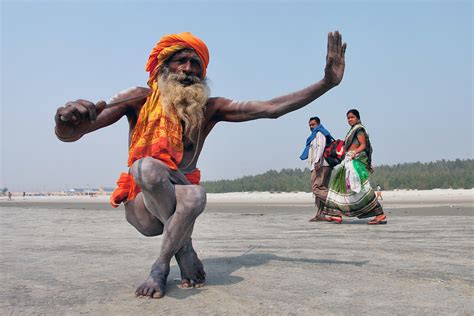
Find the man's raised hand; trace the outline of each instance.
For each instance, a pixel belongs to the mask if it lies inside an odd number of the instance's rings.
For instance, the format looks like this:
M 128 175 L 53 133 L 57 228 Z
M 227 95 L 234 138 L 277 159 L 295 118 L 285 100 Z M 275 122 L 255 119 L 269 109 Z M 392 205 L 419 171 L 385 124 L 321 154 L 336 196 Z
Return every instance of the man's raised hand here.
M 324 80 L 331 86 L 336 86 L 340 83 L 342 79 L 344 74 L 345 64 L 345 53 L 347 45 L 346 43 L 342 43 L 342 35 L 336 30 L 333 34 L 331 31 L 328 35 L 327 51 L 325 71 L 325 75 Z

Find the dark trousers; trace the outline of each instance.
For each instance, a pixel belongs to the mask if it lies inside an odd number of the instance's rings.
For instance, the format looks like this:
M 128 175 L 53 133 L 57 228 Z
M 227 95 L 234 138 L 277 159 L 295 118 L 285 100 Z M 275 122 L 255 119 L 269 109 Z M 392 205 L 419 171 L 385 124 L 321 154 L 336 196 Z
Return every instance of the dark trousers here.
M 315 203 L 318 210 L 318 216 L 322 210 L 328 194 L 328 187 L 330 178 L 331 170 L 330 166 L 323 166 L 318 170 L 313 170 L 311 173 L 311 179 L 312 191 L 315 195 Z

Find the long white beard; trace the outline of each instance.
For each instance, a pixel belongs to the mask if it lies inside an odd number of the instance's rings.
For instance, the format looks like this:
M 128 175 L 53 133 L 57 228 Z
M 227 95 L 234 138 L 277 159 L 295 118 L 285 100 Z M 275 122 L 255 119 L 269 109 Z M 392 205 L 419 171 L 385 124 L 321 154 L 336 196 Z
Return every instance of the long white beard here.
M 185 75 L 170 74 L 167 70 L 158 76 L 158 85 L 160 92 L 160 100 L 165 112 L 168 112 L 171 106 L 175 108 L 179 119 L 184 123 L 184 136 L 195 143 L 194 135 L 196 135 L 203 122 L 206 104 L 210 94 L 210 90 L 206 82 L 194 77 L 191 78 L 194 83 L 187 86 L 184 85 L 179 81 L 185 78 Z

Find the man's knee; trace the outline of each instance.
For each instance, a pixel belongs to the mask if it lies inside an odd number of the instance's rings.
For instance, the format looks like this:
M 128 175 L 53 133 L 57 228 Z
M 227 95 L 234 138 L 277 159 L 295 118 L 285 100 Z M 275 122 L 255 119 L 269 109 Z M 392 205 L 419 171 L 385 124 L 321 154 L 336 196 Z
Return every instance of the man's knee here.
M 131 168 L 131 172 L 137 185 L 143 190 L 154 191 L 162 188 L 165 184 L 169 182 L 169 171 L 167 166 L 163 163 L 156 159 L 149 157 L 145 157 L 134 162 Z
M 312 189 L 313 193 L 317 196 L 319 196 L 325 193 L 326 190 L 327 192 L 327 188 L 326 188 L 321 185 L 316 185 L 318 186 L 313 186 Z
M 184 215 L 188 216 L 197 217 L 203 212 L 206 205 L 206 194 L 205 190 L 202 186 L 196 185 L 187 185 L 183 186 L 176 186 L 176 197 L 181 203 L 183 207 L 176 210 L 185 213 Z

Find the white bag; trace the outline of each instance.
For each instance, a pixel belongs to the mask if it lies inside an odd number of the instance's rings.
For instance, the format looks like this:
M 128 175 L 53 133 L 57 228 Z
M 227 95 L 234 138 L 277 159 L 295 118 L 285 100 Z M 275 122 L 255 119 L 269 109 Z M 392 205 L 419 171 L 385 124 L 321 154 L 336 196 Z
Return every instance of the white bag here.
M 353 162 L 353 160 L 348 161 L 347 159 L 344 161 L 346 173 L 345 171 L 346 185 L 346 187 L 354 192 L 359 193 L 361 190 L 361 183 L 360 178 L 354 167 Z

